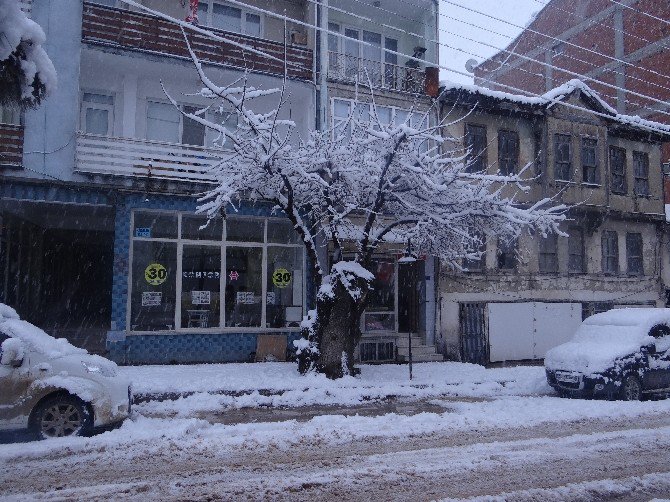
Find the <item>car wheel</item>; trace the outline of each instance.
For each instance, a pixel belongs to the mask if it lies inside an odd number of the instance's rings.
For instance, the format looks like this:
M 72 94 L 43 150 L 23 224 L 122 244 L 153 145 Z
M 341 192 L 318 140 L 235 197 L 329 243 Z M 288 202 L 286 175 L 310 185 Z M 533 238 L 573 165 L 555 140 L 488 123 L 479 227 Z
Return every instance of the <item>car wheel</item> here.
M 637 377 L 633 376 L 627 376 L 623 381 L 621 387 L 620 395 L 622 400 L 627 401 L 637 401 L 641 400 L 642 396 L 642 389 L 640 381 Z
M 34 413 L 34 417 L 32 426 L 34 434 L 40 439 L 81 435 L 89 429 L 90 419 L 90 413 L 84 402 L 73 396 L 63 395 L 48 399 L 38 405 Z

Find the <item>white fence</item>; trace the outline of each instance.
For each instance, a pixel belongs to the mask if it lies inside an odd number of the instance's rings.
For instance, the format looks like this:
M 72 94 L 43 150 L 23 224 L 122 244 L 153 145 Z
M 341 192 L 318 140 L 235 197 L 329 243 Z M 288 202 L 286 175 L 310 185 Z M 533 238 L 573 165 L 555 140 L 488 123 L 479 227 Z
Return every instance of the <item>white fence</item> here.
M 77 140 L 75 171 L 83 173 L 104 174 L 108 175 L 154 177 L 159 178 L 213 183 L 215 179 L 209 174 L 210 168 L 220 162 L 227 153 L 207 149 L 203 147 L 159 142 L 130 138 L 119 138 L 79 133 Z

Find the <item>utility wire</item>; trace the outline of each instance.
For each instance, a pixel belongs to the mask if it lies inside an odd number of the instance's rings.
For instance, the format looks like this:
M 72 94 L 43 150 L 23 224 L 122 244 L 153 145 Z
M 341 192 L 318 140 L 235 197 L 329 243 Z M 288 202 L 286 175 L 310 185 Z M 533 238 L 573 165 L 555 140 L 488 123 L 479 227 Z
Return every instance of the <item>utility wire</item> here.
M 602 117 L 608 120 L 616 120 L 620 122 L 664 135 L 670 135 L 670 128 L 666 128 L 663 124 L 642 120 L 636 117 L 619 114 L 614 115 L 600 112 L 571 103 L 554 99 L 513 86 L 482 78 L 482 80 L 519 93 L 526 96 L 537 98 L 544 104 L 559 104 L 568 108 L 574 109 Z M 228 0 L 230 3 L 289 22 L 349 40 L 354 41 L 362 45 L 378 49 L 377 45 L 344 35 L 334 31 L 254 6 L 246 4 L 237 0 Z M 425 60 L 396 51 L 384 49 L 388 53 L 404 57 L 408 60 L 426 64 Z M 470 78 L 470 74 L 438 63 L 433 66 Z M 154 11 L 132 0 L 120 0 L 138 8 L 153 13 Z M 181 24 L 182 22 L 167 15 L 162 15 L 163 18 Z M 200 28 L 198 32 L 209 37 L 210 32 Z M 217 39 L 226 42 L 225 38 L 212 33 L 211 35 Z M 263 52 L 255 50 L 255 52 Z
M 438 30 L 465 40 L 483 45 L 509 54 L 553 69 L 559 71 L 608 87 L 634 95 L 646 100 L 659 103 L 665 106 L 667 102 L 633 91 L 628 90 L 606 82 L 575 72 L 552 65 L 544 61 L 537 60 L 509 50 L 470 38 L 466 36 L 446 30 L 438 28 Z M 418 34 L 396 27 L 373 21 L 372 19 L 362 16 L 356 16 L 376 25 L 395 30 L 424 40 L 468 55 L 480 58 L 485 58 L 482 55 L 435 40 L 427 39 Z M 670 112 L 647 107 L 627 99 L 625 101 L 640 108 L 645 108 L 652 112 L 670 116 Z M 501 36 L 506 36 L 497 32 L 448 16 L 444 16 Z M 381 7 L 376 8 L 394 16 L 413 21 L 412 19 Z M 522 72 L 535 76 L 540 75 L 524 69 L 518 68 Z M 593 65 L 593 63 L 567 56 L 571 59 L 584 63 Z M 666 87 L 659 84 L 652 84 L 664 89 L 670 91 L 670 87 Z M 627 77 L 648 83 L 648 81 L 632 76 Z M 602 94 L 613 100 L 617 100 L 615 96 Z M 316 0 L 308 0 L 309 2 L 320 5 Z M 353 0 L 359 3 L 366 5 L 362 0 Z M 513 66 L 509 63 L 503 62 L 502 65 Z M 404 3 L 409 3 L 405 0 L 400 0 Z
M 604 54 L 592 49 L 587 48 L 566 40 L 561 39 L 541 32 L 528 27 L 524 27 L 517 24 L 480 11 L 449 0 L 440 0 L 440 1 L 483 16 L 491 19 L 514 27 L 526 31 L 551 39 L 559 43 L 563 43 L 579 49 L 617 62 L 629 66 L 638 68 L 660 76 L 664 78 L 670 78 L 670 77 L 649 68 L 643 68 L 622 59 Z

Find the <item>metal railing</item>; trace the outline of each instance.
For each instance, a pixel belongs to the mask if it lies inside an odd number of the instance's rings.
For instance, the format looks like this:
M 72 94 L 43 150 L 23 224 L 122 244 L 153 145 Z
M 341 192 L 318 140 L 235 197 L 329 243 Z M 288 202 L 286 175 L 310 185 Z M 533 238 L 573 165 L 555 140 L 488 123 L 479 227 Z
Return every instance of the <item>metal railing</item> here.
M 212 183 L 214 179 L 210 172 L 212 167 L 221 161 L 227 152 L 208 149 L 203 147 L 129 138 L 112 137 L 80 133 L 77 138 L 75 171 L 83 173 L 138 177 L 144 177 Z
M 396 64 L 366 59 L 351 55 L 330 51 L 328 61 L 328 71 L 327 75 L 330 80 L 353 83 L 357 82 L 365 86 L 370 85 L 374 88 L 413 93 L 425 93 L 425 73 L 423 69 L 409 66 L 401 66 Z

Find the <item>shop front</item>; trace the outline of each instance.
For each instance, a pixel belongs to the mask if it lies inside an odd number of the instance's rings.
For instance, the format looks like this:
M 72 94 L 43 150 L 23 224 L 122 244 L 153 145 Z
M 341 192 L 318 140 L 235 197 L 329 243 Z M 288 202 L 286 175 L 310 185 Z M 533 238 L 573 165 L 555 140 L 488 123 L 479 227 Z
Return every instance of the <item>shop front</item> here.
M 281 360 L 291 348 L 293 340 L 299 337 L 299 326 L 305 311 L 305 258 L 304 247 L 289 222 L 284 218 L 273 216 L 259 208 L 223 219 L 209 220 L 188 209 L 189 203 L 185 201 L 182 210 L 167 210 L 130 202 L 117 215 L 115 283 L 112 330 L 107 336 L 111 359 L 128 364 L 245 361 L 254 360 L 262 336 L 272 335 L 273 340 L 283 339 L 284 354 L 274 354 Z

